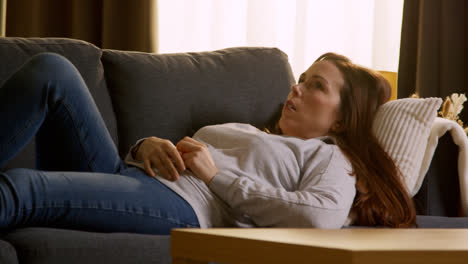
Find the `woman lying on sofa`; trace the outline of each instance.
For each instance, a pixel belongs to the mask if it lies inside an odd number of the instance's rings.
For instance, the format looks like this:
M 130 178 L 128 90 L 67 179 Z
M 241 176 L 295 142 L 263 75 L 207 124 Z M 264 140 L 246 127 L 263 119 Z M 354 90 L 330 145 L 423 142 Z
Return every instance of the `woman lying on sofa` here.
M 37 169 L 11 169 L 0 173 L 0 229 L 7 229 L 28 226 L 42 226 L 108 232 L 131 232 L 167 235 L 172 227 L 209 227 L 234 226 L 339 228 L 346 224 L 398 227 L 409 227 L 415 225 L 415 210 L 410 197 L 402 184 L 398 170 L 392 160 L 378 143 L 371 131 L 372 123 L 378 107 L 389 99 L 391 90 L 387 81 L 377 73 L 352 63 L 345 57 L 332 53 L 323 54 L 301 76 L 297 84 L 292 86 L 278 122 L 264 131 L 247 124 L 230 123 L 203 127 L 192 137 L 183 138 L 175 145 L 167 140 L 151 137 L 140 140 L 132 147 L 124 162 L 120 157 L 86 85 L 75 67 L 63 57 L 48 52 L 33 57 L 14 74 L 0 89 L 0 167 L 17 153 L 35 136 L 37 149 Z M 69 156 L 68 171 L 56 171 L 55 156 Z M 67 144 L 54 144 L 58 138 Z

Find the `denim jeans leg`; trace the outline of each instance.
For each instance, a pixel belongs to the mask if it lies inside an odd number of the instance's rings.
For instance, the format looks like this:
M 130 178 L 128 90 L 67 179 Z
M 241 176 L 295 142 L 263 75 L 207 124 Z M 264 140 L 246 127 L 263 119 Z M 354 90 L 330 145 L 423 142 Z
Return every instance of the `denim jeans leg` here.
M 130 167 L 122 175 L 101 173 L 41 171 L 28 169 L 12 169 L 0 174 L 0 230 L 31 226 L 41 226 L 70 229 L 105 232 L 124 232 L 154 234 L 169 234 L 171 228 L 192 227 L 200 227 L 193 209 L 186 201 L 159 181 L 146 175 L 138 169 Z
M 19 69 L 0 89 L 0 121 L 2 125 L 0 129 L 0 167 L 16 154 L 35 136 L 37 149 L 36 157 L 38 169 L 45 170 L 90 171 L 110 173 L 115 173 L 126 167 L 120 158 L 116 147 L 108 131 L 97 107 L 84 81 L 76 68 L 66 59 L 59 55 L 51 53 L 43 53 L 34 56 Z

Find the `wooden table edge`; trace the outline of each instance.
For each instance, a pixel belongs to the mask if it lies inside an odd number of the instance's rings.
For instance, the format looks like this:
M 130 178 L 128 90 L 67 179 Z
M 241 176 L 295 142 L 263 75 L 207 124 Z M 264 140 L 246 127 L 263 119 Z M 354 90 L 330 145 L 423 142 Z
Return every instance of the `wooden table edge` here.
M 398 263 L 423 263 L 427 264 L 434 263 L 465 263 L 468 258 L 468 250 L 407 250 L 388 251 L 386 250 L 355 250 L 286 243 L 278 241 L 269 241 L 238 237 L 221 236 L 217 234 L 192 232 L 186 232 L 186 229 L 175 229 L 171 234 L 171 253 L 174 263 L 178 264 L 187 263 L 206 263 L 209 261 L 216 261 L 224 264 L 235 263 L 255 264 L 264 263 L 311 263 L 311 260 L 318 263 L 338 263 L 342 264 L 353 263 L 377 263 L 381 264 Z M 288 252 L 277 254 L 267 254 L 270 252 Z M 203 247 L 197 247 L 196 244 L 203 244 Z M 225 248 L 226 243 L 231 247 Z

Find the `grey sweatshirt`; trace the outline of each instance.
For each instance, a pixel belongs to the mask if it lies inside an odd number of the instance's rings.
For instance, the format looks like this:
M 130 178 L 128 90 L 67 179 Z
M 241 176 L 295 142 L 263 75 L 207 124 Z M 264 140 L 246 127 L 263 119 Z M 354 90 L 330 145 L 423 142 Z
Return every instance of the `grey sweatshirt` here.
M 183 173 L 177 182 L 171 182 L 157 175 L 159 180 L 185 199 L 193 208 L 198 218 L 201 227 L 225 227 L 229 226 L 252 227 L 297 227 L 340 228 L 345 224 L 355 195 L 355 177 L 349 175 L 352 171 L 350 163 L 328 136 L 306 140 L 298 138 L 266 133 L 248 124 L 229 123 L 221 125 L 206 126 L 197 131 L 193 138 L 207 145 L 219 172 L 213 179 L 208 186 L 198 179 L 188 170 Z M 129 153 L 124 161 L 128 164 L 142 168 L 144 163 L 134 160 Z

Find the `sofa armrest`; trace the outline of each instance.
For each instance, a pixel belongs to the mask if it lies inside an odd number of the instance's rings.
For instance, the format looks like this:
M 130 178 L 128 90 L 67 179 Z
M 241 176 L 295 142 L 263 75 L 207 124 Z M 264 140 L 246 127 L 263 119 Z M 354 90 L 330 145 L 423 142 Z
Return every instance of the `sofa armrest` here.
M 414 197 L 417 213 L 418 215 L 447 216 L 453 217 L 459 215 L 460 201 L 460 194 L 458 172 L 458 164 L 457 160 L 458 154 L 458 146 L 453 142 L 451 134 L 447 133 L 440 138 L 432 160 L 428 171 L 419 191 Z

